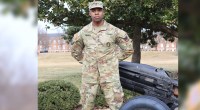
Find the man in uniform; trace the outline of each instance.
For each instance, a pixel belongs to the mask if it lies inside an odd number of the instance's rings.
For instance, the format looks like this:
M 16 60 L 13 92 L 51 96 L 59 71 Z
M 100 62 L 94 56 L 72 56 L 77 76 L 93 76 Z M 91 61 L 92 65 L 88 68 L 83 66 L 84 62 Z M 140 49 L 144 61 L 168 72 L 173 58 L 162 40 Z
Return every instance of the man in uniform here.
M 109 109 L 114 110 L 119 110 L 123 102 L 123 98 L 124 94 L 121 86 L 119 74 L 118 63 L 133 54 L 132 40 L 128 37 L 127 33 L 120 29 L 108 23 L 103 19 L 104 15 L 103 3 L 100 1 L 94 1 L 89 3 L 89 14 L 92 18 L 92 22 L 86 26 L 73 36 L 73 44 L 71 49 L 71 53 L 74 58 L 78 61 L 83 64 L 82 69 L 82 73 L 81 96 L 81 103 L 83 107 L 82 110 L 92 110 L 94 107 L 94 100 L 96 96 L 97 92 L 99 88 L 103 90 L 105 97 L 106 101 L 109 105 Z M 120 46 L 120 52 L 116 53 L 116 45 Z

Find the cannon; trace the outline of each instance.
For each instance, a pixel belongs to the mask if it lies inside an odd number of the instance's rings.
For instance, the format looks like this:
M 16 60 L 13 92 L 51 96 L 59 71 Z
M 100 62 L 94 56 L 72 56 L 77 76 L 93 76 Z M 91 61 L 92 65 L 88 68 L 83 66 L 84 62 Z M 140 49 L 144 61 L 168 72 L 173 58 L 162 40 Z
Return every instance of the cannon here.
M 169 77 L 169 72 L 161 68 L 157 68 L 149 65 L 129 62 L 124 61 L 119 63 L 119 68 L 120 78 L 121 84 L 123 88 L 132 91 L 142 94 L 141 96 L 137 96 L 124 103 L 120 109 L 121 110 L 174 110 L 178 109 L 178 81 Z

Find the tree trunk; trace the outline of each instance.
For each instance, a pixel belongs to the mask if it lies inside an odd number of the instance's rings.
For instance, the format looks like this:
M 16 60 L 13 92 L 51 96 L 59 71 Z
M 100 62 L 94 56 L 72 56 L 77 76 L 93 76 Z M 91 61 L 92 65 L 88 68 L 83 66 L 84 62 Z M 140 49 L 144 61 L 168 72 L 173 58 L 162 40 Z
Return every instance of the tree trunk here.
M 132 62 L 139 63 L 140 63 L 141 57 L 140 41 L 141 39 L 141 27 L 137 26 L 136 26 L 133 31 L 133 35 L 132 39 L 133 41 L 133 46 L 134 52 L 132 56 Z

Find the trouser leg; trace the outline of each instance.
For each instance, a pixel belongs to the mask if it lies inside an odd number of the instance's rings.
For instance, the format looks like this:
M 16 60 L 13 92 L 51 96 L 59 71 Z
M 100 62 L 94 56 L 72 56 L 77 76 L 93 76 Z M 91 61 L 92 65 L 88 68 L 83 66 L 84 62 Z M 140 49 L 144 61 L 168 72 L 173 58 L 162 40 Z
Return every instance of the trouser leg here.
M 124 95 L 121 85 L 120 81 L 117 81 L 113 82 L 106 82 L 99 84 L 101 85 L 101 89 L 102 89 L 105 95 L 106 102 L 108 103 L 110 109 L 113 110 L 119 110 L 121 106 L 123 103 L 123 99 Z
M 94 106 L 94 101 L 96 97 L 97 91 L 99 87 L 99 85 L 97 84 L 83 83 L 81 87 L 81 98 L 82 110 L 93 110 Z

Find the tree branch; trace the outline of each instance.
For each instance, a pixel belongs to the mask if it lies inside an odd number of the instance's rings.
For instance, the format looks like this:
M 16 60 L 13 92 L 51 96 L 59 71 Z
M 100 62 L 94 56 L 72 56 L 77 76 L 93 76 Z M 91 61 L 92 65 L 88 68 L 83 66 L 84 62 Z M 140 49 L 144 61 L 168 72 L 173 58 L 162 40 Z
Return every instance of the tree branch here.
M 169 28 L 166 26 L 161 25 L 160 28 L 161 31 L 165 33 L 171 34 L 173 36 L 178 38 L 178 32 L 174 30 Z

